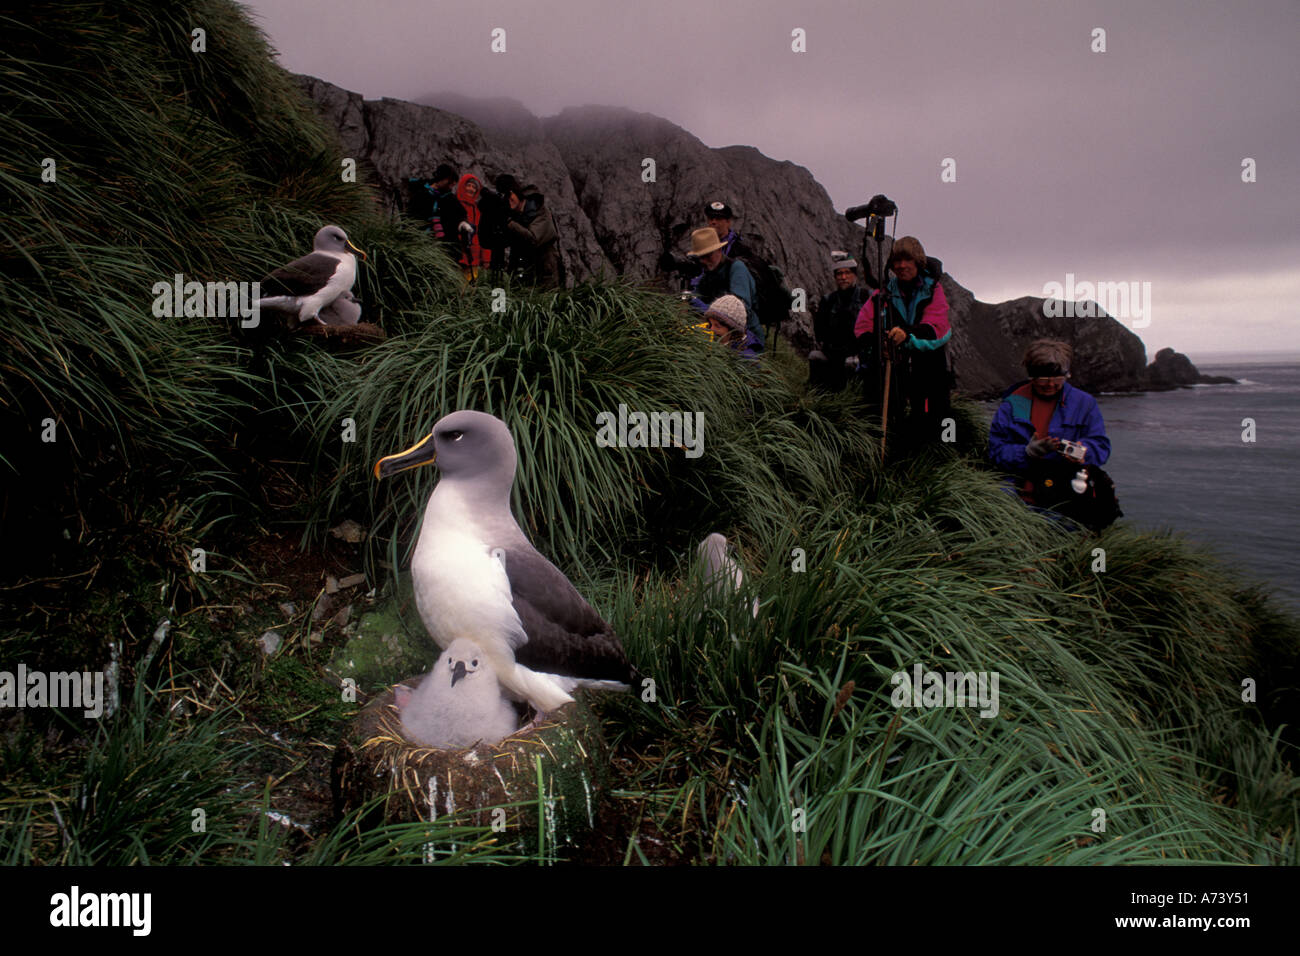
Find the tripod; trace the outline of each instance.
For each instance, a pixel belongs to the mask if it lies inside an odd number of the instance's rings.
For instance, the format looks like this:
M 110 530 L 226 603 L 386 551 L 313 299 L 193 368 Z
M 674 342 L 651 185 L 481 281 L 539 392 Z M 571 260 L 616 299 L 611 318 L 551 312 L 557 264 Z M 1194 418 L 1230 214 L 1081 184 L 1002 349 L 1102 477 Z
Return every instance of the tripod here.
M 871 213 L 868 217 L 868 224 L 862 240 L 861 261 L 867 263 L 867 239 L 875 241 L 876 285 L 871 298 L 872 305 L 878 381 L 883 381 L 881 397 L 881 420 L 882 424 L 881 457 L 883 462 L 885 456 L 888 426 L 892 371 L 896 349 L 887 336 L 890 312 L 885 294 L 885 258 L 884 251 L 886 215 Z M 895 206 L 894 217 L 894 233 L 897 226 L 897 212 Z M 890 236 L 891 251 L 894 236 Z

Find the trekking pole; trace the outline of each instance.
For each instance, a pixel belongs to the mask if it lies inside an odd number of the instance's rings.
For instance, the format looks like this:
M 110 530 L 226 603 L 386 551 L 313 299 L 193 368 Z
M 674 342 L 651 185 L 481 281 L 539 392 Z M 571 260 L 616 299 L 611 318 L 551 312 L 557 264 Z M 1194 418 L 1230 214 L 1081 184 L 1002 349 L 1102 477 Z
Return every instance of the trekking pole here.
M 877 348 L 877 361 L 884 364 L 884 368 L 881 418 L 882 424 L 881 454 L 882 464 L 885 459 L 890 397 L 893 348 L 888 338 L 887 329 L 889 318 L 889 308 L 885 293 L 883 241 L 884 243 L 883 227 L 880 234 L 876 239 L 877 287 L 873 295 L 873 317 Z
M 885 365 L 882 407 L 882 424 L 881 457 L 883 463 L 885 457 L 888 422 L 892 364 L 892 345 L 887 345 L 885 352 Z

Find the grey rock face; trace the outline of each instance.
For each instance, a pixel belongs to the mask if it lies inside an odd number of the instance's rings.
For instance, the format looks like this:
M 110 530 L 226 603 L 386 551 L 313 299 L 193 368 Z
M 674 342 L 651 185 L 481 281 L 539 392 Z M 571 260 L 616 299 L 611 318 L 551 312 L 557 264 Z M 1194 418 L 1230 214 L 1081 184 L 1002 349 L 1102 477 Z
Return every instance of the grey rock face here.
M 833 285 L 828 254 L 842 248 L 860 259 L 863 230 L 836 212 L 826 191 L 803 166 L 769 158 L 748 145 L 713 149 L 666 119 L 617 107 L 584 106 L 539 120 L 513 99 L 478 99 L 448 92 L 426 98 L 433 106 L 388 99 L 370 101 L 323 81 L 303 76 L 298 79 L 328 125 L 337 129 L 344 152 L 371 169 L 387 209 L 395 213 L 404 208 L 407 176 L 427 177 L 445 160 L 490 181 L 505 171 L 539 187 L 555 217 L 568 276 L 576 282 L 604 272 L 675 289 L 678 282 L 658 271 L 658 258 L 666 251 L 683 256 L 691 230 L 705 225 L 704 203 L 723 198 L 736 212 L 735 228 L 752 248 L 784 273 L 787 287 L 805 290 L 807 312 L 794 314 L 785 334 L 803 349 L 811 348 L 811 308 Z M 1040 337 L 1060 338 L 1073 344 L 1076 354 L 1071 382 L 1091 392 L 1173 387 L 1165 381 L 1187 375 L 1147 375 L 1144 345 L 1134 333 L 1099 309 L 1095 318 L 1046 317 L 1041 298 L 1027 297 L 996 304 L 979 302 L 949 274 L 941 279 L 950 304 L 954 335 L 950 350 L 960 392 L 975 397 L 994 397 L 1025 375 L 1019 361 L 1028 342 Z M 928 254 L 945 259 L 938 237 L 920 236 Z M 646 159 L 654 160 L 654 182 L 645 181 Z M 875 263 L 875 246 L 868 244 L 868 260 Z
M 1048 317 L 1044 313 L 1042 297 L 1024 297 L 997 304 L 981 303 L 945 274 L 944 284 L 955 334 L 951 350 L 959 390 L 974 397 L 992 397 L 1026 377 L 1020 361 L 1028 344 L 1039 337 L 1070 342 L 1076 355 L 1071 369 L 1071 384 L 1090 392 L 1135 390 L 1141 388 L 1146 349 L 1136 334 L 1105 314 L 1092 318 Z
M 1187 356 L 1167 347 L 1158 351 L 1153 361 L 1145 370 L 1145 387 L 1151 390 L 1167 390 L 1199 384 L 1237 384 L 1236 380 L 1230 377 L 1205 375 L 1199 372 Z
M 548 138 L 555 143 L 573 175 L 575 190 L 601 241 L 620 270 L 643 278 L 655 275 L 657 258 L 665 249 L 683 255 L 690 230 L 706 225 L 703 210 L 706 202 L 722 198 L 736 211 L 735 227 L 756 252 L 781 267 L 792 287 L 813 281 L 808 294 L 819 294 L 833 287 L 828 263 L 831 248 L 855 248 L 861 233 L 834 211 L 828 195 L 807 170 L 792 163 L 771 160 L 751 147 L 735 146 L 714 150 L 667 120 L 648 114 L 607 107 L 572 108 L 543 121 Z M 643 182 L 646 159 L 654 161 L 655 182 Z
M 579 281 L 602 271 L 614 273 L 579 206 L 566 166 L 553 144 L 521 135 L 488 131 L 462 116 L 435 107 L 391 99 L 370 100 L 314 77 L 298 76 L 298 80 L 326 123 L 338 130 L 343 155 L 352 157 L 371 173 L 387 210 L 396 215 L 406 208 L 408 177 L 431 177 L 438 164 L 449 161 L 464 173 L 475 173 L 488 187 L 501 172 L 516 175 L 523 184 L 536 184 L 553 213 L 568 274 Z

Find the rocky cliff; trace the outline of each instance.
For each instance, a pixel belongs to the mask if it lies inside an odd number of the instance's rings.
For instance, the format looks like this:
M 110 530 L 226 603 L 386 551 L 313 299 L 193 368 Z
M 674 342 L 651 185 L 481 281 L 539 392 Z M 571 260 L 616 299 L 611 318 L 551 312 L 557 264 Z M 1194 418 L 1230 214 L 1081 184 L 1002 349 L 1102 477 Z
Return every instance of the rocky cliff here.
M 474 172 L 488 185 L 502 172 L 516 173 L 538 186 L 551 208 L 562 239 L 562 250 L 569 274 L 580 281 L 604 270 L 611 274 L 618 271 L 606 257 L 578 203 L 567 167 L 555 146 L 539 138 L 505 136 L 486 130 L 464 116 L 434 107 L 386 98 L 368 101 L 357 94 L 313 77 L 299 76 L 298 80 L 324 120 L 338 130 L 342 155 L 354 158 L 368 171 L 385 207 L 395 215 L 405 209 L 408 177 L 431 177 L 438 164 L 449 161 L 463 172 Z
M 538 119 L 512 99 L 475 99 L 451 92 L 429 96 L 423 104 L 387 99 L 372 101 L 313 77 L 301 76 L 298 81 L 325 120 L 338 130 L 342 151 L 368 170 L 385 206 L 395 213 L 404 208 L 407 176 L 430 177 L 438 163 L 449 161 L 489 182 L 504 171 L 538 186 L 555 216 L 568 273 L 577 282 L 604 272 L 676 287 L 655 265 L 666 249 L 682 255 L 690 230 L 705 224 L 702 211 L 706 202 L 724 198 L 737 213 L 736 227 L 759 254 L 780 267 L 790 288 L 804 288 L 809 309 L 833 285 L 827 261 L 833 248 L 859 253 L 863 231 L 836 212 L 827 193 L 807 169 L 741 145 L 714 149 L 666 119 L 621 108 L 593 106 L 566 109 L 555 117 Z M 1177 387 L 1197 372 L 1165 363 L 1148 373 L 1143 343 L 1134 333 L 1101 311 L 1096 318 L 1048 318 L 1041 298 L 1027 297 L 996 304 L 981 303 L 946 272 L 942 281 L 950 303 L 954 338 L 950 349 L 960 392 L 990 398 L 1024 376 L 1017 360 L 1034 337 L 1059 337 L 1075 345 L 1074 384 L 1091 392 Z M 809 314 L 795 315 L 787 334 L 798 347 L 811 345 Z M 929 254 L 944 259 L 940 237 L 921 237 Z

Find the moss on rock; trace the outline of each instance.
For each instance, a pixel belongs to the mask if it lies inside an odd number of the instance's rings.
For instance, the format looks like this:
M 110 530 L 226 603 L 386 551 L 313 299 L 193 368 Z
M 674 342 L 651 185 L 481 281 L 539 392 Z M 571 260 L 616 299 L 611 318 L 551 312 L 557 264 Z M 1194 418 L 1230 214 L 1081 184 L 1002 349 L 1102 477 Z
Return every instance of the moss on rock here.
M 343 646 L 338 649 L 326 666 L 326 670 L 340 680 L 352 678 L 361 690 L 369 692 L 391 685 L 411 673 L 428 670 L 441 652 L 427 632 L 415 609 L 408 582 L 396 594 L 362 615 L 356 623 L 354 633 Z

